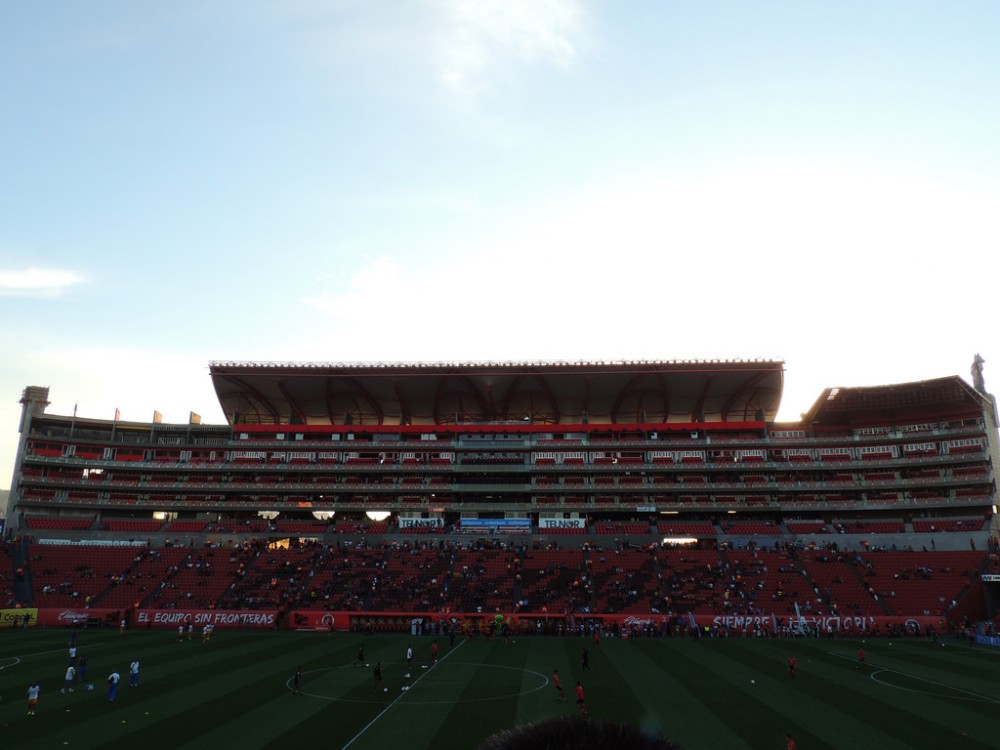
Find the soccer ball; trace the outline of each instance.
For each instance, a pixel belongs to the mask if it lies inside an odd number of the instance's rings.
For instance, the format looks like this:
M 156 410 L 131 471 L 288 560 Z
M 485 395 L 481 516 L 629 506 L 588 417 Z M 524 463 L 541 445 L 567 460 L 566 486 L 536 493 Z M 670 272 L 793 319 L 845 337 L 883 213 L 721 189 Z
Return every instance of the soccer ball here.
M 386 692 L 388 692 L 388 688 L 384 688 L 384 692 L 388 693 Z
M 751 684 L 755 684 L 755 679 L 751 679 Z

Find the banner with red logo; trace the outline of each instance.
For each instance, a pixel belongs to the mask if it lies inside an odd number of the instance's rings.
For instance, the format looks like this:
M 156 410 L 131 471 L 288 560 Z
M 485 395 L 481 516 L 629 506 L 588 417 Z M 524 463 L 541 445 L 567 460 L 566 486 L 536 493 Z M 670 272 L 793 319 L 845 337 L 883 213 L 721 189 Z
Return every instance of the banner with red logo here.
M 79 607 L 81 608 L 38 608 L 37 613 L 37 624 L 42 626 L 51 627 L 55 626 L 98 627 L 105 625 L 117 626 L 120 619 L 122 609 L 100 608 L 93 609 Z

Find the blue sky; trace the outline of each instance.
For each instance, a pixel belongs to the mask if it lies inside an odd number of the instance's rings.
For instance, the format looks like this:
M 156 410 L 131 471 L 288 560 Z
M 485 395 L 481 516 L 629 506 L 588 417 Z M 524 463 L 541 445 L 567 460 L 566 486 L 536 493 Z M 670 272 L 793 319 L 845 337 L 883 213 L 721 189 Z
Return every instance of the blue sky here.
M 796 419 L 826 387 L 881 384 L 968 373 L 974 353 L 983 354 L 987 386 L 1000 384 L 995 302 L 1000 194 L 1000 4 L 993 2 L 613 2 L 609 0 L 335 0 L 136 2 L 5 3 L 0 11 L 0 391 L 0 484 L 9 487 L 17 438 L 18 400 L 25 385 L 50 386 L 51 411 L 143 421 L 157 408 L 168 421 L 186 421 L 189 410 L 223 421 L 207 372 L 208 361 L 405 361 L 782 358 L 787 368 L 781 418 Z

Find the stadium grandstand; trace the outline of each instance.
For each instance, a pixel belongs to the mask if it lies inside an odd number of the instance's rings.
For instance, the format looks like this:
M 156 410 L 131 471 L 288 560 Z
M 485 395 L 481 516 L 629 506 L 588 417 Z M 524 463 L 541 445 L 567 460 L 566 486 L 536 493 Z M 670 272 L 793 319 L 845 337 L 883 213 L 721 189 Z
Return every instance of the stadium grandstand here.
M 939 632 L 990 619 L 997 611 L 996 408 L 975 365 L 972 385 L 957 376 L 883 386 L 827 388 L 798 422 L 776 422 L 785 369 L 781 360 L 726 361 L 317 364 L 212 362 L 209 370 L 227 424 L 130 422 L 48 414 L 48 389 L 31 385 L 23 391 L 19 446 L 5 520 L 0 609 L 43 625 L 86 621 L 174 626 L 187 620 L 243 627 L 390 629 L 476 623 L 501 614 L 525 631 L 598 627 L 673 634 L 701 628 L 763 632 Z

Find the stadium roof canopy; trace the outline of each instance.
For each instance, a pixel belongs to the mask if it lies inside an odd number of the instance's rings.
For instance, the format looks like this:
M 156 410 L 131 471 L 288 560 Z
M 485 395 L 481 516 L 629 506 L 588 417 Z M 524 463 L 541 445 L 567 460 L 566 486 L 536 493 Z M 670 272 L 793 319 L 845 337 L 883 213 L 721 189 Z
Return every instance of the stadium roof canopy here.
M 894 419 L 909 420 L 921 415 L 930 420 L 937 418 L 950 418 L 964 414 L 973 415 L 980 413 L 984 406 L 992 408 L 991 401 L 957 375 L 935 379 L 890 385 L 855 387 L 826 388 L 803 419 L 803 423 L 819 425 L 846 425 L 875 420 L 883 423 Z
M 448 363 L 284 363 L 210 362 L 210 375 L 225 416 L 230 423 L 305 424 L 431 425 L 515 421 L 539 424 L 629 424 L 634 423 L 772 421 L 777 413 L 783 386 L 784 362 L 756 359 L 752 361 L 501 362 Z

